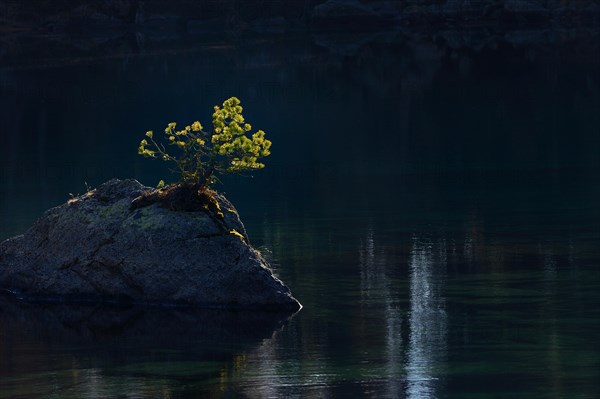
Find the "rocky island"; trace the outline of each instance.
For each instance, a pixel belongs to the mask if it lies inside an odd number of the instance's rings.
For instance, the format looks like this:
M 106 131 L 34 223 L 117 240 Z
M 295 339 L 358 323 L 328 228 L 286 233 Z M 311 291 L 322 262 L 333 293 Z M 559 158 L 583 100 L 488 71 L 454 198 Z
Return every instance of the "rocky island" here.
M 260 253 L 251 247 L 244 227 L 234 207 L 223 195 L 213 192 L 214 205 L 222 212 L 217 217 L 214 210 L 207 207 L 191 210 L 177 207 L 177 202 L 145 201 L 158 191 L 145 186 L 134 180 L 121 180 L 113 179 L 88 192 L 46 212 L 26 233 L 0 243 L 0 289 L 26 301 L 76 302 L 95 303 L 281 310 L 294 312 L 302 307 L 288 288 L 274 275 Z

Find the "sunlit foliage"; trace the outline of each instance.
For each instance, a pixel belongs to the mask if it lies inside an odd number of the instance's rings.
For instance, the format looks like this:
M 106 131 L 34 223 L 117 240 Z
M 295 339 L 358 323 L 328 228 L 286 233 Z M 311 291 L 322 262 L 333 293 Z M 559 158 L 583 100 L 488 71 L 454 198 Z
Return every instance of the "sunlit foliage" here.
M 253 127 L 245 119 L 242 114 L 243 109 L 238 98 L 232 97 L 223 102 L 222 106 L 215 106 L 212 118 L 212 129 L 206 132 L 200 122 L 196 121 L 178 130 L 176 122 L 170 122 L 164 130 L 163 140 L 157 139 L 153 131 L 148 131 L 138 147 L 138 153 L 145 157 L 159 159 L 173 163 L 175 167 L 174 171 L 180 175 L 178 183 L 189 184 L 202 189 L 216 181 L 216 174 L 235 173 L 241 173 L 263 168 L 264 164 L 258 161 L 270 154 L 271 141 L 265 138 L 265 132 L 261 130 L 251 133 Z M 158 186 L 165 187 L 165 182 L 161 179 Z

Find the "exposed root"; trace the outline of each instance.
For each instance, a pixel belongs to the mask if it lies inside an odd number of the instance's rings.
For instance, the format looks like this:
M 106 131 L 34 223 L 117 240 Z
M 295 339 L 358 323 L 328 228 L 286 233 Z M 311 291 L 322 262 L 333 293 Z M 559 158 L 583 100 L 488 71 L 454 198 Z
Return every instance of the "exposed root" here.
M 206 188 L 198 189 L 196 185 L 175 184 L 162 189 L 149 190 L 133 200 L 130 206 L 130 211 L 152 205 L 158 203 L 171 210 L 191 212 L 198 211 L 206 211 L 212 216 L 220 220 L 224 219 L 224 215 L 217 200 L 215 198 L 212 191 Z

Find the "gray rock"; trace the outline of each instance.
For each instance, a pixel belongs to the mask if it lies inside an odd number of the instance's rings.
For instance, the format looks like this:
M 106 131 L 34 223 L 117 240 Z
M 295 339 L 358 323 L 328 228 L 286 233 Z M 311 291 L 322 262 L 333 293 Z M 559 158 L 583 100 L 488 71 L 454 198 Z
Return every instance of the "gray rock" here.
M 317 17 L 348 17 L 361 16 L 359 17 L 368 16 L 377 16 L 374 11 L 360 3 L 358 0 L 329 0 L 324 3 L 318 5 L 314 8 L 313 15 Z
M 357 30 L 377 28 L 384 28 L 393 24 L 390 15 L 383 15 L 376 12 L 371 8 L 362 4 L 357 0 L 329 0 L 314 7 L 312 11 L 311 26 L 318 29 L 321 28 L 328 29 L 342 26 L 347 30 Z
M 513 12 L 538 13 L 544 13 L 548 11 L 545 6 L 545 2 L 541 0 L 506 0 L 504 4 L 506 10 Z
M 66 301 L 117 302 L 153 305 L 172 305 L 238 308 L 269 308 L 285 310 L 298 310 L 300 306 L 287 287 L 274 276 L 260 253 L 249 245 L 244 227 L 235 209 L 223 195 L 214 194 L 225 217 L 220 219 L 210 211 L 175 211 L 158 202 L 130 211 L 132 200 L 151 189 L 134 180 L 122 180 L 113 179 L 94 190 L 47 211 L 25 234 L 7 240 L 0 244 L 0 287 L 9 290 L 26 299 L 42 299 Z

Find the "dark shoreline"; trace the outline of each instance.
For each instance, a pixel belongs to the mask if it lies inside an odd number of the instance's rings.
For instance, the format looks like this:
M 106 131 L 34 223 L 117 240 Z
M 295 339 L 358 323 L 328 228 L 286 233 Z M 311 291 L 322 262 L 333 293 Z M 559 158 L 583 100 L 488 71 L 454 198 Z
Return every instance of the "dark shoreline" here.
M 409 27 L 432 28 L 436 29 L 482 27 L 501 29 L 521 29 L 551 27 L 577 28 L 600 26 L 600 1 L 594 0 L 583 1 L 491 0 L 462 1 L 458 0 L 409 0 L 403 1 L 339 0 L 207 0 L 200 2 L 185 0 L 162 1 L 158 0 L 108 0 L 104 1 L 32 0 L 25 2 L 17 0 L 1 0 L 0 5 L 0 35 L 20 32 L 41 33 L 132 32 L 188 33 L 236 31 L 279 32 L 304 31 L 368 31 Z

